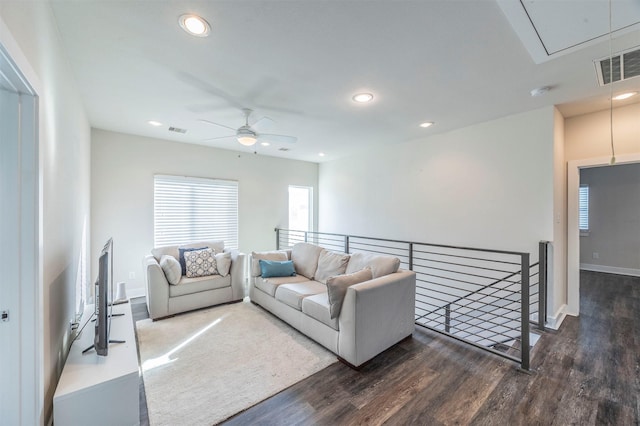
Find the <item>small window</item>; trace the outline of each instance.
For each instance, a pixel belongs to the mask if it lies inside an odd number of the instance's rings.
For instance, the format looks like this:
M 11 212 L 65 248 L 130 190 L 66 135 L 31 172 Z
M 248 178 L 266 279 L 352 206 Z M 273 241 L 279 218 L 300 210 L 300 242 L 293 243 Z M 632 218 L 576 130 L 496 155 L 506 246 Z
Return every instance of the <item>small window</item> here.
M 183 244 L 195 241 L 214 240 L 224 240 L 225 248 L 238 249 L 238 182 L 222 180 L 176 176 L 155 175 L 154 180 L 154 246 L 158 246 Z
M 311 187 L 295 186 L 289 186 L 289 230 L 311 231 L 313 228 L 313 209 L 312 207 L 313 191 Z
M 579 192 L 579 229 L 583 234 L 588 233 L 589 229 L 589 185 L 580 185 Z

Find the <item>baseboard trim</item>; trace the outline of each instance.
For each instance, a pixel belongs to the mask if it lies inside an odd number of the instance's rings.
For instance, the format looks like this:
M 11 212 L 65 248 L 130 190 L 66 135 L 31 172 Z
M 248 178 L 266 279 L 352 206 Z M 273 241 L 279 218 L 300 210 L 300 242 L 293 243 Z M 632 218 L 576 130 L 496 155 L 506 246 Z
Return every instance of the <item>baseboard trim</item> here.
M 558 330 L 563 322 L 567 315 L 566 311 L 568 306 L 564 303 L 557 311 L 553 316 L 547 315 L 546 327 L 554 330 Z
M 609 273 L 621 275 L 635 276 L 640 277 L 640 269 L 630 268 L 613 267 L 609 266 L 592 264 L 580 263 L 580 268 L 581 270 L 597 272 Z

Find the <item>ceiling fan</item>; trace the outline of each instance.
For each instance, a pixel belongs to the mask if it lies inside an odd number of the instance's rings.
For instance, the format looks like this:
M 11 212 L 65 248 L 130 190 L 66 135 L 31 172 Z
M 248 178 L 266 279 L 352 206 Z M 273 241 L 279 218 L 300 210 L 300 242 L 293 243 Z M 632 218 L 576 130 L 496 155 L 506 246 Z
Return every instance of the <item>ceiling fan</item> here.
M 253 111 L 247 108 L 241 108 L 245 116 L 245 124 L 236 129 L 228 126 L 203 119 L 197 120 L 205 123 L 226 128 L 235 132 L 235 136 L 232 135 L 212 138 L 205 140 L 217 140 L 234 138 L 241 144 L 245 146 L 253 146 L 259 139 L 261 142 L 278 143 L 294 143 L 297 141 L 297 137 L 292 136 L 273 134 L 259 133 L 256 129 L 273 120 L 268 117 L 264 116 L 251 125 L 249 123 L 249 118 Z

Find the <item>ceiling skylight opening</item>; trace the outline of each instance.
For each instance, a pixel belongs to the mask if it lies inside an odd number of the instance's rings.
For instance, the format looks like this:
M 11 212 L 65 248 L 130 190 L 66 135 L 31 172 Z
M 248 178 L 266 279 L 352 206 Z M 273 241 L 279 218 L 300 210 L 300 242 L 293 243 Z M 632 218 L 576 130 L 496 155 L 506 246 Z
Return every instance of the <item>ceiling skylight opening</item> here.
M 427 128 L 430 127 L 434 125 L 434 122 L 424 122 L 420 124 L 419 123 L 419 127 L 423 128 Z
M 626 92 L 628 93 L 623 93 L 615 96 L 611 99 L 615 100 L 624 100 L 634 96 L 638 94 L 638 92 Z
M 353 101 L 354 101 L 358 103 L 366 103 L 372 101 L 374 96 L 370 93 L 358 93 L 352 97 Z
M 162 126 L 162 123 L 154 120 L 151 120 L 147 121 L 147 123 L 152 126 L 157 127 Z
M 179 24 L 181 28 L 191 35 L 199 37 L 206 37 L 209 35 L 211 28 L 209 24 L 205 19 L 193 14 L 186 14 L 179 17 Z

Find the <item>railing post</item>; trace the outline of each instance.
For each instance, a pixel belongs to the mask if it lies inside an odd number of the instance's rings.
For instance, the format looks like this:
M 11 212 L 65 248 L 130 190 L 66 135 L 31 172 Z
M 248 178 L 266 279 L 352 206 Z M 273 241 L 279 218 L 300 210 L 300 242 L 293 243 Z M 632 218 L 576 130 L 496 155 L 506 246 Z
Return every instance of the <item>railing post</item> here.
M 307 243 L 308 241 L 308 233 L 306 230 L 304 233 L 304 242 Z
M 408 269 L 412 271 L 413 269 L 413 243 L 409 243 L 409 265 Z
M 451 304 L 447 304 L 445 307 L 445 331 L 446 333 L 450 333 L 450 328 Z
M 280 229 L 278 228 L 275 229 L 276 233 L 276 250 L 280 250 Z
M 529 275 L 530 255 L 524 252 L 521 256 L 521 368 L 526 371 L 528 371 L 530 367 L 529 320 L 529 302 Z
M 547 298 L 547 251 L 549 242 L 545 241 L 541 241 L 539 244 L 539 274 L 538 303 L 538 328 L 544 332 L 547 313 L 546 305 L 547 306 L 546 300 Z
M 344 253 L 349 253 L 349 235 L 345 235 L 344 238 Z

